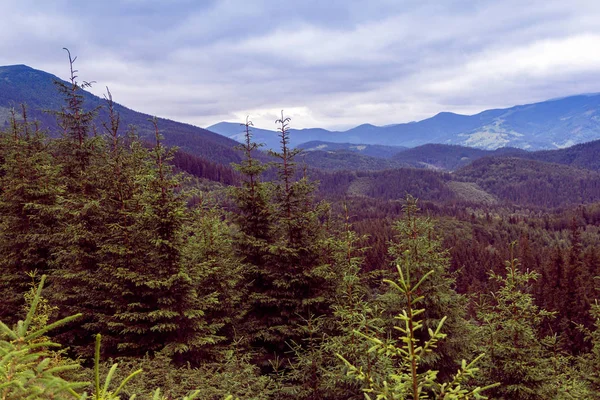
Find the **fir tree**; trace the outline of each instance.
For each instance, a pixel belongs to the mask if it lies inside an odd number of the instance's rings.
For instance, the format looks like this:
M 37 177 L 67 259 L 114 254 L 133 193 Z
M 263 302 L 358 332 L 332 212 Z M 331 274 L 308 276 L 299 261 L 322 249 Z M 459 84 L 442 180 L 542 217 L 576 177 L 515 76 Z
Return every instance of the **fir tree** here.
M 342 230 L 330 241 L 334 249 L 332 266 L 338 279 L 332 305 L 332 315 L 308 318 L 303 325 L 304 335 L 301 343 L 291 343 L 295 357 L 286 378 L 288 383 L 294 388 L 292 397 L 300 399 L 360 399 L 364 397 L 361 383 L 346 375 L 346 365 L 340 361 L 338 354 L 352 364 L 365 366 L 365 374 L 368 378 L 382 376 L 391 366 L 389 360 L 381 359 L 367 350 L 373 345 L 363 336 L 384 336 L 383 327 L 382 311 L 377 303 L 373 301 L 365 276 L 360 272 L 364 259 L 363 254 L 365 249 L 358 246 L 365 238 L 359 238 L 352 229 L 347 208 L 344 206 L 345 218 Z
M 348 375 L 364 383 L 365 399 L 395 400 L 410 399 L 416 400 L 427 399 L 431 395 L 438 399 L 455 399 L 488 398 L 480 394 L 498 385 L 492 384 L 483 387 L 470 387 L 467 382 L 477 375 L 478 369 L 475 365 L 483 355 L 468 363 L 463 360 L 457 371 L 446 384 L 439 381 L 438 371 L 423 368 L 424 360 L 437 351 L 438 343 L 448 336 L 441 332 L 447 317 L 443 317 L 434 329 L 428 328 L 429 339 L 419 341 L 417 332 L 424 330 L 424 322 L 421 318 L 426 309 L 417 308 L 424 299 L 418 289 L 435 272 L 432 270 L 426 273 L 415 283 L 416 279 L 411 276 L 411 265 L 397 266 L 398 276 L 396 281 L 384 280 L 405 299 L 406 308 L 395 317 L 399 323 L 393 328 L 400 333 L 398 339 L 385 339 L 364 335 L 373 345 L 368 352 L 376 352 L 378 357 L 394 360 L 394 365 L 380 377 L 367 374 L 363 365 L 354 365 L 343 357 L 339 357 L 348 365 Z
M 186 218 L 186 206 L 183 195 L 179 190 L 180 180 L 172 174 L 171 168 L 167 162 L 171 154 L 161 143 L 157 124 L 154 118 L 156 143 L 151 152 L 152 168 L 144 171 L 145 175 L 137 178 L 142 181 L 143 189 L 133 197 L 139 209 L 130 231 L 138 233 L 131 241 L 136 243 L 136 262 L 117 271 L 116 280 L 122 293 L 113 320 L 113 328 L 121 330 L 119 348 L 125 354 L 140 355 L 146 352 L 163 350 L 172 355 L 181 354 L 200 349 L 203 345 L 213 342 L 214 327 L 207 326 L 190 271 L 186 268 L 181 259 L 183 225 Z
M 447 251 L 443 250 L 440 241 L 436 239 L 432 221 L 428 218 L 419 216 L 419 211 L 416 199 L 409 195 L 403 207 L 403 217 L 394 224 L 395 234 L 394 240 L 390 242 L 389 253 L 394 258 L 394 263 L 404 269 L 410 269 L 410 274 L 413 280 L 418 281 L 430 271 L 434 271 L 433 275 L 420 286 L 418 295 L 423 296 L 423 320 L 424 328 L 423 333 L 430 329 L 435 330 L 442 318 L 447 317 L 448 321 L 444 326 L 449 338 L 439 345 L 439 350 L 430 354 L 422 361 L 424 365 L 439 371 L 442 379 L 448 378 L 462 359 L 470 357 L 474 349 L 471 346 L 474 329 L 466 318 L 466 299 L 454 291 L 455 279 L 449 273 L 450 262 Z M 380 298 L 390 315 L 388 320 L 393 325 L 392 317 L 406 307 L 405 298 L 397 295 L 396 290 L 390 290 Z
M 45 134 L 27 120 L 26 109 L 23 105 L 22 112 L 22 120 L 18 121 L 14 109 L 11 116 L 9 131 L 2 133 L 0 140 L 1 157 L 3 161 L 0 165 L 0 268 L 3 272 L 0 282 L 0 295 L 3 299 L 0 309 L 0 318 L 6 322 L 16 322 L 17 312 L 22 302 L 22 294 L 27 287 L 28 282 L 27 273 L 35 271 L 46 272 L 52 259 L 52 248 L 56 245 L 54 234 L 59 222 L 57 218 L 58 201 L 63 194 L 64 188 L 60 181 L 59 171 L 48 148 L 48 140 Z
M 544 356 L 544 350 L 539 334 L 540 325 L 553 314 L 537 307 L 531 294 L 530 282 L 538 278 L 538 273 L 520 270 L 518 259 L 512 258 L 506 262 L 506 277 L 490 273 L 491 279 L 499 283 L 499 289 L 489 297 L 488 302 L 480 305 L 477 318 L 482 325 L 483 344 L 482 349 L 487 355 L 482 370 L 486 382 L 499 382 L 500 386 L 490 392 L 497 399 L 541 399 L 548 398 L 548 385 L 553 379 L 549 362 Z M 511 256 L 514 248 L 514 243 L 511 247 Z

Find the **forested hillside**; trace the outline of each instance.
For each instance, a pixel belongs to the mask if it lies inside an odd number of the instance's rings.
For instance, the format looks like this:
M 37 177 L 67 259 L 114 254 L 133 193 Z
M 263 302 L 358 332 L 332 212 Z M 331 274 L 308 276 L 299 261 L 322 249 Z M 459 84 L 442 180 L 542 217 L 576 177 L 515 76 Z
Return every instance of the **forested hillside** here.
M 453 174 L 421 169 L 326 173 L 305 168 L 299 150 L 290 147 L 290 120 L 283 112 L 277 122 L 281 148 L 270 153 L 273 166 L 264 162 L 247 120 L 242 144 L 238 146 L 234 173 L 223 165 L 169 149 L 163 140 L 172 125 L 157 119 L 150 120 L 153 138 L 121 123 L 121 109 L 109 98 L 98 112 L 85 106 L 86 97 L 73 75 L 71 82 L 57 82 L 63 100 L 54 113 L 61 130 L 43 129 L 24 108 L 10 113 L 0 136 L 0 322 L 0 399 L 117 399 L 135 395 L 142 399 L 587 399 L 600 399 L 600 313 L 596 290 L 600 267 L 600 193 L 598 173 L 568 166 L 513 158 L 483 158 Z M 177 173 L 211 167 L 219 184 Z
M 596 202 L 600 197 L 600 174 L 597 172 L 568 166 L 537 161 L 506 157 L 498 158 L 482 158 L 456 172 L 453 176 L 457 179 L 463 179 L 475 183 L 488 192 L 508 202 L 530 206 L 554 207 Z

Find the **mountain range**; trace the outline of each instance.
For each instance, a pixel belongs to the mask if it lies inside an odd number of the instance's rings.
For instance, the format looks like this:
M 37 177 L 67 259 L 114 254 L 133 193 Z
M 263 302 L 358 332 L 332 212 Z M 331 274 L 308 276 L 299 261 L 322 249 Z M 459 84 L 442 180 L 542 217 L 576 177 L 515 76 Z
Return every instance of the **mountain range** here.
M 443 113 L 424 121 L 381 127 L 363 125 L 346 132 L 331 132 L 321 129 L 308 129 L 291 131 L 292 144 L 305 150 L 302 159 L 309 167 L 341 171 L 334 174 L 316 171 L 312 173 L 322 182 L 322 191 L 332 191 L 337 195 L 352 195 L 387 198 L 401 198 L 407 191 L 425 199 L 458 199 L 491 203 L 498 201 L 530 205 L 556 206 L 600 200 L 600 140 L 590 141 L 600 136 L 596 114 L 600 103 L 600 95 L 580 95 L 502 110 L 491 110 L 472 116 Z M 239 152 L 234 149 L 243 127 L 238 124 L 222 123 L 211 127 L 216 132 L 166 119 L 159 119 L 159 126 L 165 137 L 165 144 L 182 148 L 175 161 L 183 171 L 225 183 L 235 182 L 235 176 L 228 164 L 240 160 Z M 0 67 L 0 126 L 7 123 L 10 108 L 26 102 L 30 119 L 36 119 L 51 132 L 59 132 L 54 116 L 44 110 L 60 110 L 63 100 L 53 84 L 59 77 L 21 65 Z M 494 121 L 497 131 L 510 129 L 509 142 L 500 141 L 493 146 L 468 147 L 447 142 L 473 143 L 477 135 L 468 132 L 480 131 Z M 117 104 L 123 127 L 135 124 L 141 135 L 151 139 L 153 132 L 147 115 Z M 275 146 L 277 138 L 274 131 L 254 129 L 255 139 Z M 86 109 L 95 109 L 104 104 L 104 100 L 83 90 Z M 105 110 L 98 108 L 98 130 L 107 117 Z M 588 142 L 561 149 L 555 148 L 580 141 Z M 446 143 L 421 143 L 444 138 Z M 268 160 L 267 155 L 257 155 L 264 161 Z M 561 198 L 552 194 L 561 191 Z M 402 143 L 397 137 L 407 139 Z
M 583 94 L 524 105 L 520 105 L 504 109 L 487 110 L 474 115 L 464 115 L 447 112 L 442 112 L 423 121 L 382 126 L 364 124 L 345 131 L 330 131 L 318 128 L 295 130 L 290 131 L 293 145 L 316 140 L 338 143 L 355 143 L 414 147 L 429 143 L 459 145 L 490 150 L 506 147 L 512 147 L 529 150 L 554 149 L 567 147 L 600 138 L 600 94 Z M 235 123 L 222 122 L 206 128 L 239 141 L 242 129 Z M 255 128 L 253 132 L 257 140 L 265 144 L 268 149 L 278 146 L 277 131 Z

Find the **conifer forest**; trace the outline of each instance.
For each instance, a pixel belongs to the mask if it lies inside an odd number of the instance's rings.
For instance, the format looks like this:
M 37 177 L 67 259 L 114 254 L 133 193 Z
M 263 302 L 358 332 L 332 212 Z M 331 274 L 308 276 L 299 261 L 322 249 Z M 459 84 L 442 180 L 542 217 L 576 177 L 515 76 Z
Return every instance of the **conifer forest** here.
M 157 119 L 151 120 L 152 132 L 141 134 L 136 125 L 124 126 L 108 88 L 101 109 L 86 107 L 82 93 L 89 83 L 80 83 L 71 58 L 71 81 L 55 83 L 64 103 L 50 112 L 58 129 L 49 131 L 28 115 L 27 105 L 15 106 L 0 139 L 0 400 L 37 399 L 277 399 L 296 400 L 502 399 L 507 400 L 600 399 L 600 247 L 600 203 L 552 203 L 557 197 L 570 195 L 530 187 L 512 191 L 532 202 L 516 205 L 447 197 L 440 183 L 449 175 L 409 169 L 383 172 L 324 171 L 306 165 L 301 151 L 290 144 L 291 119 L 283 111 L 274 125 L 279 132 L 280 150 L 265 152 L 253 138 L 251 118 L 240 125 L 245 137 L 235 150 L 239 161 L 225 166 L 169 147 L 162 139 L 167 133 Z M 369 183 L 370 196 L 347 194 L 350 180 L 356 185 Z M 480 187 L 503 189 L 498 181 L 481 178 Z

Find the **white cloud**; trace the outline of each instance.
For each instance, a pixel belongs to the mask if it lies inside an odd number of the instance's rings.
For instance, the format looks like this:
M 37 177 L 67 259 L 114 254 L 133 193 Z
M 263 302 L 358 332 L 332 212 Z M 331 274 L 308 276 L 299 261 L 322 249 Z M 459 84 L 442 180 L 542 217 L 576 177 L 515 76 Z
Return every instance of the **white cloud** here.
M 81 79 L 98 81 L 94 93 L 102 93 L 108 84 L 117 101 L 138 110 L 205 126 L 223 119 L 243 119 L 250 113 L 257 125 L 269 128 L 282 107 L 292 114 L 294 127 L 346 127 L 366 122 L 388 124 L 425 118 L 441 111 L 473 112 L 585 91 L 600 91 L 600 24 L 600 1 L 562 0 L 449 1 L 343 0 L 318 1 L 246 0 L 143 2 L 136 0 L 86 3 L 65 0 L 50 2 L 25 1 L 2 4 L 3 15 L 12 15 L 0 25 L 0 65 L 22 63 L 66 77 L 66 56 L 61 49 L 67 45 L 77 56 Z

